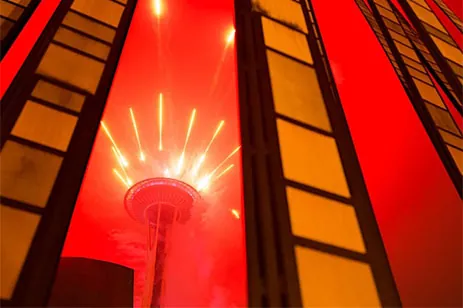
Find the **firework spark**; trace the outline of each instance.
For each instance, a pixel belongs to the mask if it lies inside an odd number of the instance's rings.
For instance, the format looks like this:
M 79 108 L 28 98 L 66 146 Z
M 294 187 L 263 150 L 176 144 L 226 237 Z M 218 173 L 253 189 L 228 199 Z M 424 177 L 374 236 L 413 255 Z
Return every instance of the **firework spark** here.
M 235 154 L 240 150 L 240 145 L 236 148 L 209 173 L 205 173 L 201 170 L 206 161 L 210 148 L 219 135 L 224 126 L 225 121 L 221 120 L 218 124 L 210 140 L 204 150 L 201 151 L 198 159 L 197 153 L 190 157 L 186 157 L 187 148 L 191 137 L 196 116 L 197 110 L 193 109 L 191 113 L 184 143 L 180 156 L 173 166 L 165 166 L 160 172 L 162 177 L 175 178 L 188 183 L 198 190 L 203 192 L 207 190 L 211 184 L 228 173 L 235 165 L 231 164 L 223 170 L 222 166 Z M 131 187 L 134 183 L 131 178 L 138 167 L 128 169 L 128 160 L 123 156 L 106 124 L 102 120 L 101 124 L 112 145 L 111 149 L 117 162 L 119 168 L 114 168 L 113 171 L 116 176 L 127 188 Z M 152 165 L 142 148 L 142 142 L 135 117 L 134 109 L 129 108 L 130 118 L 138 145 L 138 158 L 145 164 Z M 164 151 L 163 138 L 163 96 L 159 93 L 158 109 L 159 139 L 158 150 Z M 186 179 L 184 169 L 188 166 L 193 166 L 189 174 Z M 201 178 L 197 177 L 200 173 L 204 174 Z M 145 171 L 147 167 L 143 167 Z
M 132 108 L 129 108 L 133 126 L 135 133 L 139 149 L 139 159 L 143 162 L 146 160 L 145 155 L 142 149 L 138 130 L 134 114 Z
M 154 8 L 154 14 L 159 18 L 161 15 L 163 11 L 163 6 L 161 0 L 154 0 L 153 7 L 154 5 L 153 10 Z
M 163 133 L 163 96 L 161 92 L 159 95 L 158 108 L 158 112 L 159 130 L 159 145 L 158 147 L 159 151 L 162 151 L 163 149 L 162 137 Z
M 230 211 L 232 214 L 236 219 L 240 219 L 240 215 L 239 211 L 235 209 L 231 209 Z
M 128 162 L 127 160 L 122 154 L 119 148 L 113 138 L 109 130 L 103 121 L 101 121 L 101 124 L 106 134 L 110 140 L 118 154 L 121 160 L 123 165 L 126 167 L 128 166 Z

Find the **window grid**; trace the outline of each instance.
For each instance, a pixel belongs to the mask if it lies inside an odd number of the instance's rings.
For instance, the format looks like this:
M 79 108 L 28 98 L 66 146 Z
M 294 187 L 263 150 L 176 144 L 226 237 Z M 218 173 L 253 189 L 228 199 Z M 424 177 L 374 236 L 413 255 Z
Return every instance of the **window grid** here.
M 311 5 L 305 0 L 305 8 L 304 8 L 309 30 L 309 34 L 301 33 L 306 36 L 307 42 L 310 47 L 309 50 L 317 56 L 315 67 L 319 67 L 323 72 L 317 71 L 317 76 L 325 75 L 327 79 L 329 92 L 325 93 L 324 98 L 330 97 L 335 100 L 339 99 L 333 77 L 320 36 L 318 28 L 312 11 L 307 8 Z M 306 239 L 296 235 L 293 236 L 296 246 L 300 246 L 315 250 L 319 250 L 331 255 L 363 262 L 375 269 L 374 265 L 369 262 L 367 255 L 372 252 L 360 253 L 330 244 L 311 239 Z M 305 184 L 286 178 L 286 187 L 295 189 L 331 200 L 341 202 L 343 206 L 352 207 L 356 212 L 361 211 L 355 200 L 350 197 L 350 192 L 348 196 L 344 196 L 304 183 Z M 277 121 L 284 121 L 313 132 L 322 135 L 319 131 L 285 116 L 275 113 L 274 115 Z M 263 15 L 268 19 L 285 27 L 292 28 L 277 19 Z M 367 231 L 362 227 L 362 223 L 356 218 L 359 224 L 360 231 L 363 237 Z M 342 167 L 344 175 L 346 177 L 346 170 L 345 162 L 341 155 Z M 275 51 L 276 49 L 273 45 L 271 48 L 267 47 L 267 50 Z M 338 140 L 334 138 L 335 142 L 339 150 Z M 283 55 L 294 60 L 294 59 L 286 54 Z M 291 29 L 296 32 L 300 32 L 294 29 Z M 282 146 L 280 141 L 280 151 Z M 305 62 L 304 65 L 310 65 Z M 378 284 L 377 288 L 381 289 Z M 280 51 L 279 54 L 284 54 Z
M 21 31 L 40 2 L 40 0 L 31 0 L 27 1 L 23 4 L 18 3 L 15 1 L 4 0 L 0 0 L 1 9 L 0 12 L 0 18 L 1 24 L 0 33 L 1 37 L 0 46 L 0 61 L 4 57 Z
M 447 16 L 462 33 L 463 33 L 463 23 L 455 13 L 447 6 L 443 0 L 433 0 L 438 6 Z
M 448 110 L 434 84 L 430 84 L 420 78 L 415 72 L 419 71 L 426 74 L 427 78 L 432 81 L 420 56 L 418 59 L 410 59 L 409 55 L 403 55 L 403 49 L 398 49 L 398 43 L 392 37 L 391 32 L 396 30 L 397 26 L 403 27 L 397 24 L 392 29 L 384 19 L 379 10 L 375 14 L 376 5 L 375 1 L 371 0 L 369 2 L 373 12 L 367 6 L 363 0 L 355 0 L 363 14 L 369 22 L 375 33 L 379 32 L 378 28 L 381 28 L 381 22 L 384 26 L 383 35 L 390 38 L 385 40 L 394 52 L 387 55 L 392 63 L 398 62 L 394 68 L 400 79 L 405 90 L 419 115 L 441 158 L 449 174 L 458 190 L 461 196 L 460 184 L 461 182 L 461 174 L 458 170 L 458 161 L 449 153 L 448 149 L 449 143 L 445 141 L 442 134 L 449 133 L 459 140 L 463 141 L 461 132 L 458 126 Z M 439 125 L 436 121 L 442 121 L 442 116 L 437 117 L 436 110 L 445 115 L 447 126 Z M 395 12 L 398 19 L 401 22 L 399 14 Z M 407 34 L 407 40 L 413 40 Z M 434 106 L 438 109 L 430 109 L 430 106 Z M 412 49 L 413 53 L 417 52 L 417 49 Z M 406 28 L 404 33 L 409 33 Z M 378 19 L 374 18 L 377 13 Z M 389 2 L 390 6 L 390 11 L 392 6 Z M 385 49 L 384 43 L 381 43 Z
M 7 154 L 5 145 L 14 144 L 57 159 L 62 162 L 54 172 L 54 178 L 46 192 L 41 193 L 40 203 L 21 200 L 22 198 L 11 193 L 14 188 L 2 189 L 1 204 L 6 207 L 39 215 L 41 221 L 35 233 L 35 237 L 21 272 L 14 291 L 11 296 L 2 294 L 2 302 L 14 303 L 20 306 L 38 306 L 45 305 L 47 284 L 52 284 L 54 262 L 35 264 L 45 253 L 47 261 L 55 249 L 58 256 L 61 248 L 57 243 L 51 251 L 42 248 L 50 240 L 47 224 L 51 224 L 53 228 L 62 228 L 59 222 L 50 223 L 57 217 L 55 211 L 71 218 L 73 201 L 63 201 L 56 192 L 64 189 L 59 187 L 64 179 L 72 186 L 74 181 L 76 187 L 69 189 L 78 191 L 80 184 L 78 179 L 67 181 L 65 177 L 71 177 L 70 166 L 85 158 L 85 154 L 77 153 L 76 133 L 80 136 L 85 129 L 87 119 L 95 114 L 95 99 L 104 106 L 106 91 L 110 84 L 117 59 L 122 48 L 123 40 L 127 31 L 136 1 L 128 1 L 128 5 L 117 2 L 125 8 L 119 24 L 119 28 L 103 25 L 120 37 L 117 44 L 106 42 L 82 31 L 87 30 L 91 32 L 93 28 L 75 29 L 71 26 L 62 25 L 64 17 L 70 14 L 78 14 L 70 9 L 73 1 L 65 1 L 58 6 L 57 11 L 50 21 L 40 39 L 42 44 L 37 43 L 34 47 L 18 75 L 17 79 L 8 90 L 2 100 L 2 127 L 0 144 L 2 157 Z M 94 93 L 76 85 L 71 81 L 58 79 L 51 75 L 38 73 L 39 64 L 47 55 L 47 49 L 42 47 L 45 42 L 48 46 L 59 45 L 71 53 L 102 63 L 104 69 L 97 84 L 98 90 Z M 18 134 L 13 134 L 27 106 L 35 106 L 47 114 L 59 116 L 63 119 L 76 119 L 71 128 L 67 123 L 67 132 L 63 135 L 62 128 L 57 130 L 63 139 L 56 139 L 58 135 L 48 130 L 47 135 L 31 135 L 30 127 Z M 88 53 L 87 43 L 99 45 L 109 49 L 107 59 L 102 59 Z M 43 287 L 38 290 L 28 287 L 32 280 L 27 278 L 29 274 L 33 277 L 42 277 Z M 58 29 L 72 30 L 67 33 L 79 35 L 79 40 L 72 40 L 70 35 L 55 39 Z M 81 14 L 83 18 L 102 25 L 103 23 Z M 60 236 L 65 230 L 53 232 L 55 238 Z M 55 124 L 51 119 L 45 128 Z M 27 117 L 35 117 L 34 113 L 28 112 Z M 73 198 L 73 193 L 69 194 L 63 198 Z M 2 171 L 2 178 L 8 175 Z M 85 77 L 92 72 L 84 72 Z M 85 172 L 85 168 L 76 172 Z M 15 91 L 18 86 L 22 91 Z M 37 275 L 37 270 L 43 274 Z M 23 166 L 26 170 L 31 167 Z M 89 142 L 93 139 L 86 138 Z
M 460 95 L 456 95 L 453 93 L 462 93 L 463 91 L 462 85 L 457 78 L 463 78 L 463 70 L 459 71 L 455 66 L 461 66 L 449 58 L 449 54 L 445 55 L 447 52 L 451 52 L 456 56 L 458 53 L 458 57 L 463 59 L 463 54 L 462 52 L 456 43 L 445 46 L 442 44 L 448 44 L 447 41 L 455 41 L 442 24 L 426 2 L 420 3 L 420 9 L 424 8 L 431 18 L 439 23 L 441 32 L 446 37 L 445 39 L 439 38 L 440 35 L 436 36 L 427 31 L 425 25 L 431 26 L 423 19 L 427 17 L 421 15 L 417 10 L 416 1 L 406 0 L 399 0 L 399 3 L 409 18 L 413 27 L 416 31 L 416 35 L 427 47 L 431 55 L 446 77 L 448 83 L 453 91 L 451 99 L 457 109 L 461 114 L 463 110 L 462 107 L 463 106 Z M 397 18 L 398 16 L 403 24 L 408 24 L 404 17 L 400 18 L 401 15 L 396 8 L 395 10 Z M 441 40 L 440 44 L 437 40 Z

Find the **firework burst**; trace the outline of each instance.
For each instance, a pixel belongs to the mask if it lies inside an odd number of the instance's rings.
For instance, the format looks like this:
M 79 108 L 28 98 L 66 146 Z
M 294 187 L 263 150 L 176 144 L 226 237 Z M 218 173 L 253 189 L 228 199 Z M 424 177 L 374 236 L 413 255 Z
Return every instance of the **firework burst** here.
M 130 154 L 122 153 L 109 129 L 108 125 L 102 121 L 101 124 L 102 128 L 112 145 L 111 150 L 116 162 L 113 172 L 118 180 L 128 189 L 135 183 L 149 177 L 164 177 L 179 180 L 188 184 L 193 187 L 199 192 L 203 194 L 208 191 L 212 184 L 227 174 L 236 166 L 228 161 L 240 150 L 240 146 L 232 149 L 214 169 L 210 170 L 204 167 L 207 160 L 209 151 L 218 137 L 223 129 L 225 124 L 224 120 L 219 121 L 215 129 L 211 131 L 211 138 L 206 147 L 202 149 L 194 151 L 188 151 L 189 141 L 194 132 L 194 126 L 197 115 L 197 110 L 193 109 L 190 116 L 188 126 L 182 148 L 179 154 L 165 148 L 163 142 L 164 135 L 163 118 L 164 120 L 163 108 L 164 104 L 162 92 L 158 95 L 157 110 L 157 133 L 154 133 L 158 136 L 157 151 L 154 155 L 147 155 L 144 147 L 146 146 L 141 138 L 138 127 L 136 117 L 136 112 L 133 108 L 129 108 L 128 115 L 132 125 L 137 147 L 130 150 Z M 147 177 L 146 170 L 151 170 L 150 174 Z M 141 168 L 144 172 L 140 172 Z

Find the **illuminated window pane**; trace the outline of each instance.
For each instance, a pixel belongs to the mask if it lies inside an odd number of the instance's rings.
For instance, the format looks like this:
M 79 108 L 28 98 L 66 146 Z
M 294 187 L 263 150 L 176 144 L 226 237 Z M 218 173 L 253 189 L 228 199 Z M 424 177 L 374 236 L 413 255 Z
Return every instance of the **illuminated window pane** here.
M 276 112 L 294 119 L 317 127 L 330 132 L 331 128 L 322 96 L 317 79 L 315 70 L 269 50 L 267 53 L 274 101 Z
M 424 23 L 423 25 L 426 31 L 431 34 L 443 40 L 452 45 L 456 45 L 455 44 L 451 38 L 447 35 L 444 33 L 443 33 L 435 28 Z
M 106 60 L 110 51 L 110 47 L 106 45 L 86 37 L 69 30 L 65 28 L 59 28 L 54 38 L 57 41 L 85 52 L 95 56 L 101 59 Z
M 378 9 L 381 15 L 386 17 L 398 23 L 399 22 L 395 16 L 394 13 L 388 10 L 381 7 L 382 6 L 377 6 Z
M 70 115 L 30 101 L 28 101 L 24 107 L 11 133 L 12 135 L 63 151 L 66 151 L 73 133 L 77 121 L 77 117 Z
M 408 65 L 414 68 L 423 72 L 427 72 L 426 71 L 423 66 L 419 63 L 408 58 L 403 57 L 404 62 Z
M 426 82 L 430 84 L 432 84 L 432 82 L 428 75 L 421 72 L 412 68 L 409 68 L 409 71 L 412 76 Z
M 63 24 L 89 34 L 95 37 L 110 43 L 112 42 L 115 36 L 115 30 L 95 22 L 87 18 L 81 16 L 70 11 L 65 17 L 63 21 Z
M 22 14 L 24 10 L 24 9 L 20 7 L 5 1 L 0 1 L 0 11 L 3 16 L 7 17 L 16 21 L 17 21 Z
M 11 2 L 19 4 L 24 6 L 28 6 L 30 4 L 31 0 L 8 0 Z
M 419 59 L 414 50 L 409 47 L 406 46 L 398 42 L 395 43 L 400 53 L 405 55 L 416 61 L 419 61 Z
M 21 271 L 23 265 L 40 219 L 38 215 L 1 205 L 0 206 L 0 247 L 1 289 L 1 299 L 10 299 L 12 295 Z
M 442 128 L 447 130 L 458 135 L 461 135 L 449 112 L 447 112 L 431 104 L 425 103 L 425 105 L 430 113 L 434 121 L 439 128 Z
M 448 146 L 449 151 L 453 158 L 461 174 L 463 174 L 463 151 L 461 151 L 452 147 Z
M 442 53 L 443 56 L 451 60 L 456 63 L 463 63 L 463 53 L 457 48 L 438 38 L 433 35 L 430 36 L 438 48 Z
M 439 132 L 445 142 L 459 148 L 463 150 L 463 139 L 447 132 L 442 130 L 439 130 Z
M 429 7 L 426 2 L 426 0 L 412 0 L 413 2 L 418 3 L 423 6 L 427 8 L 429 8 Z
M 42 80 L 39 80 L 34 89 L 32 93 L 32 96 L 63 107 L 74 111 L 79 112 L 81 109 L 85 100 L 85 96 L 62 88 Z
M 453 71 L 459 76 L 462 76 L 463 74 L 463 67 L 457 64 L 450 61 L 448 61 L 448 63 Z M 460 79 L 462 78 L 460 77 L 459 77 Z
M 383 6 L 384 7 L 388 8 L 390 7 L 386 0 L 375 0 L 374 2 L 379 4 Z
M 4 146 L 0 155 L 1 163 L 1 195 L 5 197 L 42 207 L 46 205 L 49 196 L 62 161 L 61 157 L 10 141 L 7 141 Z
M 407 46 L 411 47 L 411 44 L 408 39 L 404 36 L 394 31 L 390 31 L 390 33 L 393 39 L 402 43 L 403 44 L 407 45 Z
M 369 265 L 359 262 L 301 247 L 296 246 L 295 250 L 299 276 L 303 306 L 306 307 L 381 307 L 372 273 Z
M 388 29 L 392 29 L 397 32 L 402 34 L 405 35 L 405 33 L 401 26 L 398 23 L 390 21 L 391 20 L 385 19 L 384 18 L 384 23 L 385 23 Z
M 324 190 L 347 197 L 350 196 L 343 169 L 336 144 L 333 138 L 327 137 L 292 124 L 282 120 L 278 119 L 277 124 L 284 175 L 288 179 Z
M 301 5 L 291 0 L 257 0 L 256 3 L 272 17 L 286 23 L 290 24 L 300 30 L 306 33 L 308 32 L 306 24 L 302 10 Z
M 289 28 L 263 17 L 262 22 L 265 43 L 267 46 L 293 57 L 308 63 L 312 64 L 313 62 L 308 45 L 306 36 Z
M 289 207 L 292 230 L 294 235 L 310 239 L 362 253 L 366 252 L 361 233 L 357 220 L 354 208 L 348 205 L 290 187 L 286 188 Z
M 422 97 L 429 102 L 434 104 L 443 108 L 445 108 L 445 106 L 439 94 L 435 88 L 415 78 L 413 79 L 416 85 L 419 92 Z
M 3 40 L 6 36 L 11 28 L 14 24 L 14 23 L 0 16 L 0 38 Z
M 93 93 L 95 92 L 100 80 L 104 68 L 104 64 L 61 47 L 54 44 L 50 44 L 37 70 L 37 73 L 52 77 Z
M 117 27 L 118 25 L 125 7 L 112 1 L 108 0 L 75 0 L 70 8 L 74 10 L 101 21 L 112 26 Z
M 424 21 L 429 24 L 440 30 L 444 32 L 446 32 L 445 28 L 442 25 L 433 13 L 420 6 L 415 4 L 411 2 L 409 2 L 410 5 L 413 10 L 419 18 L 420 20 Z

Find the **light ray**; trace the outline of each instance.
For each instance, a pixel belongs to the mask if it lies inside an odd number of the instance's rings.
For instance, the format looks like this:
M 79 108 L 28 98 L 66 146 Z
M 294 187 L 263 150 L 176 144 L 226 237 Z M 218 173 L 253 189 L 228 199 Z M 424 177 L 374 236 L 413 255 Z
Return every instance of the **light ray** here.
M 216 130 L 203 153 L 200 157 L 198 162 L 194 167 L 192 171 L 193 176 L 197 175 L 198 172 L 201 166 L 204 162 L 206 158 L 206 156 L 213 142 L 221 130 L 225 122 L 222 120 L 219 124 Z
M 145 160 L 145 155 L 142 149 L 138 130 L 134 114 L 132 108 L 129 108 L 131 116 L 132 122 L 134 129 L 138 145 L 139 149 L 139 159 L 144 162 Z
M 122 164 L 126 167 L 129 165 L 127 160 L 122 154 L 122 153 L 118 147 L 109 130 L 103 121 L 101 121 L 101 124 L 105 132 L 108 137 L 119 155 L 121 160 L 122 160 Z
M 241 147 L 242 146 L 239 146 L 229 154 L 214 170 L 210 173 L 203 177 L 197 182 L 196 187 L 198 191 L 201 191 L 207 188 L 210 184 L 215 174 L 225 163 L 225 162 L 238 152 Z M 222 173 L 221 176 L 223 175 Z
M 130 187 L 129 183 L 125 180 L 124 180 L 123 176 L 119 173 L 117 169 L 114 168 L 113 171 L 115 174 L 127 188 L 131 188 Z
M 124 166 L 121 158 L 114 146 L 112 148 L 113 153 L 115 156 L 117 161 L 123 172 L 126 179 L 126 182 L 130 185 L 132 185 L 133 184 L 129 177 L 125 166 Z
M 236 219 L 240 219 L 240 215 L 239 211 L 235 209 L 231 209 L 230 211 L 232 214 Z
M 161 0 L 154 0 L 154 14 L 159 18 L 161 15 L 163 11 L 163 6 Z
M 229 159 L 240 150 L 241 146 L 239 146 L 233 150 L 217 167 L 210 173 L 211 177 L 222 167 L 225 163 Z
M 160 152 L 161 151 L 163 150 L 163 127 L 163 94 L 161 93 L 159 94 L 158 109 L 158 113 L 159 131 L 159 144 L 158 148 Z
M 234 40 L 236 31 L 235 28 L 232 28 L 227 35 L 226 40 L 227 48 Z
M 223 176 L 228 172 L 234 167 L 234 164 L 231 164 L 218 175 L 216 176 L 214 180 L 217 180 Z
M 227 32 L 225 40 L 226 43 L 223 49 L 221 57 L 219 63 L 215 72 L 213 76 L 211 86 L 209 92 L 209 96 L 213 95 L 218 83 L 219 76 L 222 70 L 223 65 L 225 61 L 227 54 L 228 49 L 229 51 L 229 46 L 230 46 L 234 39 L 236 30 L 233 28 Z
M 186 149 L 190 136 L 191 132 L 194 122 L 196 113 L 196 109 L 193 109 L 190 119 L 189 125 L 184 145 L 180 158 L 178 162 L 177 169 L 177 174 L 178 176 L 181 172 L 184 164 L 184 158 Z

